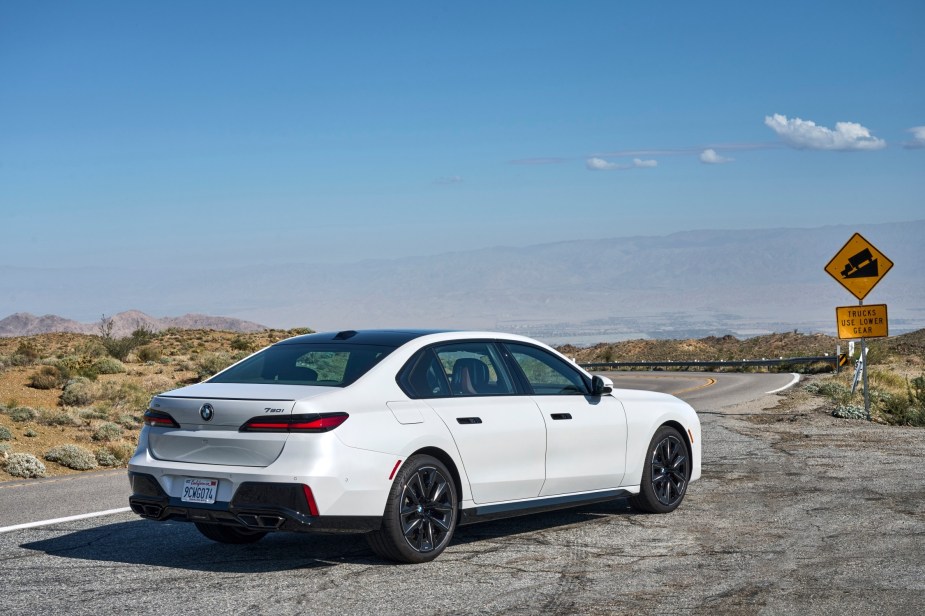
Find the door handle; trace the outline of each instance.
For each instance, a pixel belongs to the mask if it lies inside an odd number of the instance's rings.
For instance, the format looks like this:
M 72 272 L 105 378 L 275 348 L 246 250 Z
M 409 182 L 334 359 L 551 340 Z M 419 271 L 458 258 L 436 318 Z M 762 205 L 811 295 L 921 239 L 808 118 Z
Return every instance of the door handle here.
M 459 417 L 456 419 L 459 424 L 481 424 L 482 420 L 478 417 Z
M 572 417 L 570 413 L 554 413 L 550 415 L 553 420 L 568 420 L 572 419 Z

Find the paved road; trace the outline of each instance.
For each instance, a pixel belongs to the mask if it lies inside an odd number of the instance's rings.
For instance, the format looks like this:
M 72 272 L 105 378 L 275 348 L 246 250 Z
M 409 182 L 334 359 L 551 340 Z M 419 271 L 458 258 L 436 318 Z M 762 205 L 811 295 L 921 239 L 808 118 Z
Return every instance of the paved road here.
M 776 395 L 744 402 L 736 384 L 729 381 L 725 405 L 698 402 L 704 425 L 704 479 L 694 484 L 682 508 L 667 516 L 637 515 L 620 502 L 460 528 L 451 547 L 435 562 L 418 566 L 394 566 L 375 559 L 360 537 L 277 534 L 251 546 L 222 546 L 203 540 L 190 524 L 148 522 L 124 514 L 0 534 L 0 610 L 13 614 L 183 613 L 326 614 L 591 614 L 688 612 L 698 614 L 850 614 L 921 613 L 925 602 L 925 473 L 922 466 L 923 432 L 834 419 L 801 403 L 799 392 L 787 405 L 775 407 Z M 757 384 L 762 393 L 784 384 L 763 375 L 730 375 Z M 690 398 L 723 391 L 718 384 L 680 394 Z

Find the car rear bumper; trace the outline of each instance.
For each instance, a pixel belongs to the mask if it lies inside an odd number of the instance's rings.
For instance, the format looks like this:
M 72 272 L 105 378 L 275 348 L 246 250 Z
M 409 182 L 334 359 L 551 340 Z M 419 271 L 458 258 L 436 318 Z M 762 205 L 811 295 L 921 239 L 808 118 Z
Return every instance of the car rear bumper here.
M 382 516 L 333 516 L 311 515 L 301 484 L 256 482 L 241 483 L 230 501 L 217 501 L 212 504 L 189 504 L 167 494 L 152 475 L 130 471 L 128 476 L 133 491 L 129 500 L 130 506 L 135 513 L 145 518 L 159 521 L 172 520 L 233 525 L 259 531 L 332 532 L 367 532 L 381 528 Z

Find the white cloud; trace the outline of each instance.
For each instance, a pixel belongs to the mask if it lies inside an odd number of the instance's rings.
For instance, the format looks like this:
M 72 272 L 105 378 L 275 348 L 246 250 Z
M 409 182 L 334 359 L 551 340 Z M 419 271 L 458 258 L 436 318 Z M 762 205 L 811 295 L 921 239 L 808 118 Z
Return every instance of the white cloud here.
M 609 170 L 613 169 L 626 168 L 626 166 L 615 163 L 609 162 L 603 159 L 595 157 L 586 159 L 586 167 L 590 170 Z
M 699 156 L 700 162 L 707 164 L 720 164 L 732 162 L 734 159 L 719 155 L 713 148 L 709 148 L 702 151 Z
M 838 122 L 833 130 L 810 121 L 797 118 L 790 119 L 780 113 L 765 117 L 765 124 L 775 132 L 782 140 L 793 148 L 802 149 L 847 151 L 858 150 L 873 150 L 885 148 L 886 144 L 884 140 L 872 136 L 869 129 L 857 123 L 851 122 Z
M 463 177 L 456 175 L 453 176 L 443 177 L 436 179 L 435 183 L 442 185 L 446 185 L 459 183 L 463 182 Z
M 611 162 L 601 158 L 595 157 L 591 157 L 586 160 L 586 165 L 587 169 L 596 171 L 609 170 L 624 170 L 636 168 L 655 168 L 658 164 L 656 160 L 645 160 L 634 158 L 632 164 L 626 164 Z
M 912 140 L 904 143 L 904 147 L 908 149 L 914 149 L 925 148 L 925 126 L 910 127 L 907 132 L 911 133 L 913 136 Z

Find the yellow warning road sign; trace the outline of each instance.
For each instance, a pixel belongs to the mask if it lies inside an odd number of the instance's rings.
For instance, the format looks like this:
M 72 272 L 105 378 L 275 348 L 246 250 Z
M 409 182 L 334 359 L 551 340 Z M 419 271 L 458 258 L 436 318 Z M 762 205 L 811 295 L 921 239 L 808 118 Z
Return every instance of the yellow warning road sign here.
M 887 305 L 883 304 L 837 307 L 836 312 L 838 335 L 840 339 L 875 338 L 888 336 L 888 326 Z
M 893 262 L 878 250 L 859 233 L 855 233 L 842 248 L 825 267 L 825 271 L 841 284 L 859 300 L 863 300 L 893 266 Z

